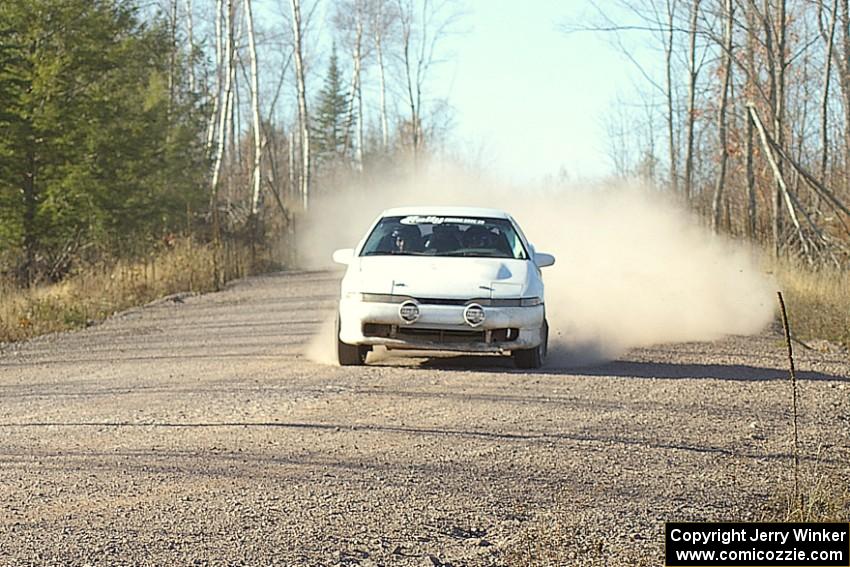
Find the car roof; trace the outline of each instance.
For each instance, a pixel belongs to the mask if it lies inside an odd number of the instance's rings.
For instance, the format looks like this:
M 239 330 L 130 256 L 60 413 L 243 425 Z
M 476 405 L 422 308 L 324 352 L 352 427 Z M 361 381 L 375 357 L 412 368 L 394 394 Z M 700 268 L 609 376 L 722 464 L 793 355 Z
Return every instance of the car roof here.
M 407 216 L 411 215 L 430 216 L 471 217 L 511 219 L 510 215 L 502 210 L 490 208 L 452 206 L 409 206 L 387 209 L 381 213 L 381 217 Z

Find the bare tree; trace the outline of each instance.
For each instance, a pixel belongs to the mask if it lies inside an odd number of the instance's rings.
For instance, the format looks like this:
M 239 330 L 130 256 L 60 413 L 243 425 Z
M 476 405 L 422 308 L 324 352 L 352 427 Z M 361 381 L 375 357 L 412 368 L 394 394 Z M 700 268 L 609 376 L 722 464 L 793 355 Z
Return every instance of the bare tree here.
M 218 117 L 218 131 L 216 139 L 216 147 L 211 184 L 210 199 L 210 207 L 214 212 L 218 196 L 219 184 L 226 141 L 226 137 L 233 103 L 234 49 L 233 42 L 233 0 L 227 0 L 226 6 L 222 6 L 223 1 L 219 0 L 217 7 L 225 9 L 224 28 L 222 35 L 223 48 L 221 52 L 222 57 L 219 66 L 223 68 L 220 73 L 224 80 L 224 84 L 221 95 L 223 104 L 219 104 L 220 110 Z
M 742 227 L 748 236 L 768 243 L 775 254 L 801 255 L 812 261 L 838 262 L 839 255 L 850 256 L 850 221 L 845 203 L 850 191 L 850 115 L 850 0 L 716 0 L 712 3 L 699 0 L 616 0 L 622 22 L 613 21 L 611 13 L 594 3 L 602 22 L 588 27 L 565 27 L 565 31 L 609 32 L 626 58 L 632 61 L 650 85 L 667 99 L 655 108 L 656 117 L 666 113 L 670 180 L 675 187 L 677 166 L 684 170 L 679 186 L 693 208 L 704 213 L 716 232 Z M 645 136 L 634 134 L 612 121 L 616 171 L 634 173 L 639 162 L 645 171 L 654 171 L 654 163 L 640 152 Z M 643 54 L 640 59 L 622 40 L 635 33 L 652 35 L 657 52 L 657 80 Z M 680 69 L 685 71 L 682 83 L 684 113 L 676 112 L 676 78 Z M 705 61 L 714 61 L 718 73 L 705 76 L 700 70 Z M 713 120 L 699 120 L 699 108 L 715 108 Z M 717 168 L 706 167 L 709 152 L 716 153 Z M 646 131 L 647 124 L 634 123 L 636 129 Z M 646 103 L 647 94 L 639 91 L 638 97 Z M 710 183 L 713 193 L 700 190 Z M 837 113 L 839 107 L 845 112 L 839 120 Z M 831 85 L 838 81 L 841 93 Z M 638 148 L 632 156 L 626 150 Z
M 422 109 L 423 99 L 423 90 L 432 69 L 439 61 L 436 56 L 439 43 L 445 38 L 461 15 L 451 0 L 445 0 L 436 4 L 430 0 L 397 0 L 398 16 L 400 35 L 401 61 L 403 73 L 403 81 L 406 92 L 409 114 L 411 146 L 415 163 L 423 141 Z
M 734 6 L 732 0 L 725 0 L 724 11 L 725 19 L 722 72 L 723 76 L 721 90 L 721 97 L 718 109 L 717 125 L 720 151 L 719 170 L 716 180 L 712 204 L 712 229 L 716 234 L 718 230 L 721 216 L 721 206 L 726 174 L 728 158 L 727 120 L 727 103 L 732 71 L 733 45 L 732 41 L 734 18 Z
M 686 201 L 690 201 L 693 189 L 694 128 L 696 119 L 696 112 L 695 103 L 698 72 L 696 57 L 696 42 L 700 0 L 692 0 L 690 15 L 690 25 L 688 31 L 689 42 L 688 55 L 688 99 L 686 127 L 686 146 L 684 182 L 684 196 Z
M 414 75 L 417 69 L 411 55 L 414 12 L 414 7 L 411 0 L 397 0 L 400 17 L 403 67 L 410 113 L 410 123 L 414 160 L 416 159 L 419 143 L 419 119 L 421 90 L 415 87 Z M 428 0 L 423 0 L 426 4 Z
M 243 22 L 242 18 L 236 16 L 239 9 L 240 0 L 229 0 L 232 4 L 231 23 L 233 30 L 231 34 L 231 62 L 229 68 L 231 75 L 230 99 L 227 104 L 228 111 L 226 130 L 230 133 L 227 137 L 228 143 L 228 150 L 225 155 L 228 159 L 227 178 L 228 198 L 232 200 L 238 196 L 233 193 L 241 186 L 236 181 L 242 168 L 243 160 L 241 139 L 242 129 L 241 121 L 242 115 L 240 111 L 242 107 L 241 100 L 242 93 L 238 82 L 237 63 L 241 63 L 239 48 L 242 44 Z M 231 215 L 236 211 L 230 210 Z
M 224 0 L 216 0 L 215 7 L 215 85 L 213 95 L 213 108 L 208 120 L 207 137 L 206 142 L 207 154 L 213 156 L 214 149 L 213 146 L 216 140 L 216 129 L 219 118 L 221 100 L 222 96 L 224 80 L 224 69 L 225 65 L 222 26 L 222 15 L 224 8 Z
M 778 0 L 776 23 L 776 46 L 774 51 L 768 55 L 773 60 L 772 69 L 776 76 L 775 81 L 775 96 L 773 102 L 773 137 L 779 147 L 785 149 L 785 106 L 787 54 L 786 48 L 787 34 L 786 0 Z M 777 181 L 779 188 L 775 197 L 775 238 L 774 247 L 778 250 L 782 230 L 781 217 L 779 212 L 780 206 L 780 194 L 784 188 Z M 765 0 L 766 15 L 769 15 L 769 1 Z M 781 162 L 779 168 L 780 174 L 784 174 Z M 788 211 L 793 214 L 793 209 Z
M 185 0 L 186 25 L 188 48 L 188 59 L 187 63 L 189 78 L 189 92 L 193 94 L 196 92 L 195 57 L 194 29 L 193 20 L 193 4 L 192 0 Z
M 782 120 L 781 112 L 783 108 L 779 102 L 779 90 L 777 81 L 783 76 L 778 69 L 780 63 L 777 56 L 776 41 L 777 32 L 773 24 L 772 8 L 770 0 L 763 0 L 763 6 L 760 12 L 755 0 L 750 0 L 749 8 L 760 23 L 762 34 L 762 39 L 765 55 L 764 59 L 767 66 L 767 73 L 768 85 L 767 102 L 775 139 L 781 143 L 781 138 L 776 136 L 776 132 L 781 132 Z M 779 257 L 782 235 L 782 218 L 781 214 L 782 200 L 781 186 L 779 180 L 782 176 L 782 164 L 778 163 L 779 171 L 772 188 L 771 207 L 771 246 L 774 257 Z M 757 33 L 752 28 L 749 33 Z
M 168 103 L 169 120 L 172 114 L 176 96 L 177 62 L 177 55 L 179 50 L 177 40 L 178 14 L 178 4 L 177 0 L 170 0 L 169 21 L 170 49 L 169 63 L 168 84 L 169 99 Z
M 669 164 L 669 186 L 672 194 L 677 194 L 679 190 L 679 143 L 676 95 L 677 88 L 674 78 L 677 74 L 675 55 L 677 51 L 676 36 L 688 32 L 677 23 L 677 12 L 681 0 L 616 0 L 620 11 L 634 21 L 623 23 L 614 20 L 610 11 L 592 0 L 591 3 L 601 21 L 589 26 L 562 25 L 561 29 L 568 34 L 578 31 L 601 32 L 613 38 L 613 43 L 625 58 L 629 60 L 653 89 L 663 96 L 665 109 L 665 123 L 667 136 L 667 151 Z M 649 34 L 664 53 L 664 78 L 663 82 L 655 78 L 645 62 L 638 59 L 634 54 L 634 48 L 622 39 L 633 33 Z
M 821 183 L 826 181 L 829 147 L 829 128 L 828 124 L 829 116 L 829 100 L 832 71 L 832 63 L 834 48 L 835 31 L 838 15 L 839 0 L 833 0 L 828 28 L 823 22 L 823 5 L 818 2 L 818 24 L 821 35 L 826 45 L 826 50 L 824 61 L 823 84 L 820 109 L 821 113 L 820 131 L 821 135 L 821 151 L 820 174 Z
M 252 6 L 251 0 L 244 0 L 244 14 L 246 19 L 249 43 L 249 51 L 251 71 L 251 108 L 253 121 L 252 125 L 254 144 L 254 158 L 253 162 L 251 212 L 253 218 L 258 214 L 261 182 L 261 169 L 262 153 L 261 128 L 259 101 L 259 85 L 257 55 L 255 39 Z
M 389 146 L 389 124 L 387 110 L 387 97 L 386 66 L 384 56 L 384 50 L 388 38 L 392 36 L 392 32 L 397 22 L 396 13 L 392 4 L 387 0 L 371 0 L 370 5 L 370 30 L 376 54 L 379 76 L 380 114 L 382 149 L 386 153 Z
M 837 61 L 837 69 L 843 98 L 844 120 L 844 165 L 844 187 L 846 192 L 850 193 L 850 0 L 834 0 L 840 2 L 841 18 L 841 48 L 834 51 Z
M 292 18 L 292 27 L 294 47 L 295 71 L 297 88 L 299 127 L 299 142 L 301 150 L 301 191 L 302 205 L 305 210 L 309 207 L 309 199 L 311 175 L 311 165 L 309 119 L 307 102 L 303 47 L 304 29 L 301 12 L 301 5 L 300 0 L 291 0 Z
M 675 126 L 674 93 L 674 87 L 672 79 L 672 58 L 674 43 L 674 23 L 676 0 L 666 0 L 667 30 L 665 30 L 664 52 L 665 58 L 665 67 L 666 119 L 668 139 L 668 157 L 670 164 L 670 188 L 673 194 L 678 193 L 678 179 L 676 139 L 674 131 Z
M 296 187 L 296 178 L 295 155 L 295 142 L 294 133 L 290 130 L 288 138 L 288 190 L 291 195 L 295 195 Z
M 606 133 L 607 149 L 607 154 L 613 169 L 614 177 L 625 178 L 632 174 L 632 166 L 635 160 L 634 150 L 636 145 L 634 137 L 636 130 L 631 110 L 624 101 L 618 99 L 610 105 L 610 111 L 603 117 L 603 122 Z
M 761 138 L 765 156 L 774 174 L 776 185 L 780 190 L 780 194 L 784 199 L 790 216 L 794 225 L 798 232 L 801 245 L 807 256 L 809 256 L 808 244 L 797 216 L 794 204 L 787 186 L 784 179 L 779 163 L 773 154 L 773 148 L 754 106 L 749 106 L 749 111 L 752 119 Z
M 747 193 L 747 219 L 746 226 L 748 236 L 753 239 L 757 238 L 757 222 L 758 216 L 757 212 L 756 185 L 754 165 L 755 151 L 754 126 L 749 114 L 745 114 L 745 170 Z M 746 33 L 746 85 L 744 89 L 745 99 L 752 99 L 757 90 L 757 73 L 755 53 L 756 47 L 756 38 L 755 31 L 757 26 L 754 11 L 743 5 L 747 24 Z M 743 0 L 749 2 L 753 0 Z
M 362 169 L 363 155 L 363 126 L 362 73 L 366 44 L 364 36 L 368 18 L 368 8 L 366 0 L 346 0 L 337 3 L 337 11 L 334 19 L 337 30 L 344 34 L 346 46 L 351 50 L 352 66 L 352 75 L 348 99 L 347 124 L 356 124 L 355 161 L 357 169 Z M 343 146 L 349 147 L 349 131 L 346 129 L 346 139 Z

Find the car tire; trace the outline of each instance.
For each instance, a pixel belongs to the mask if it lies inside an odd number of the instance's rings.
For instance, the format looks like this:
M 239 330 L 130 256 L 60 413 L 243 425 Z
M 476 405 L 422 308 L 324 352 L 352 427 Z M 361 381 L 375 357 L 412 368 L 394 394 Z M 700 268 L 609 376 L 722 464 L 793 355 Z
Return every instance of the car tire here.
M 342 342 L 339 337 L 340 327 L 340 316 L 337 314 L 335 329 L 335 336 L 337 344 L 337 357 L 338 361 L 341 366 L 357 366 L 365 364 L 366 358 L 370 348 L 363 345 L 352 345 Z
M 543 366 L 548 350 L 548 322 L 544 319 L 543 325 L 541 329 L 542 341 L 537 347 L 530 349 L 525 349 L 513 351 L 512 354 L 514 361 L 516 367 L 522 369 L 537 369 Z

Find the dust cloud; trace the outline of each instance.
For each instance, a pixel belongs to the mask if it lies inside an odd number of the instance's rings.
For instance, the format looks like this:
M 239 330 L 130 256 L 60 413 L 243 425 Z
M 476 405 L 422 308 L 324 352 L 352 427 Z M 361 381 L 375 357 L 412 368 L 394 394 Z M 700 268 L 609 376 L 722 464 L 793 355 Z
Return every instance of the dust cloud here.
M 336 332 L 335 319 L 332 317 L 323 321 L 320 327 L 316 333 L 311 339 L 307 346 L 306 355 L 309 359 L 320 364 L 335 365 L 338 363 L 336 356 L 335 345 L 334 341 Z
M 514 187 L 497 184 L 479 175 L 442 171 L 370 186 L 345 188 L 332 198 L 316 199 L 301 234 L 302 264 L 312 268 L 328 267 L 333 249 L 356 246 L 375 217 L 386 208 L 405 205 L 459 205 L 497 207 L 513 215 L 538 251 L 556 255 L 556 265 L 543 269 L 550 334 L 550 366 L 583 364 L 614 358 L 630 348 L 672 342 L 713 340 L 729 334 L 754 334 L 773 320 L 772 283 L 760 270 L 752 252 L 744 246 L 711 234 L 690 214 L 653 190 L 626 182 L 581 186 Z M 333 361 L 333 329 L 327 324 L 310 348 L 310 358 L 322 362 Z

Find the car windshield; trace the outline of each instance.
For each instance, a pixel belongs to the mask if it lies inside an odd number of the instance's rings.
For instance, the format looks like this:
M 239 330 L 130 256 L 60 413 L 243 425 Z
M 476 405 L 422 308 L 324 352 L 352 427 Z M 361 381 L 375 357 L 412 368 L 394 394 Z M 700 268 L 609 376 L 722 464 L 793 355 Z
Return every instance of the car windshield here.
M 528 255 L 512 223 L 506 219 L 408 215 L 382 218 L 370 234 L 361 252 L 361 256 L 388 255 L 407 255 L 504 258 L 527 259 Z

